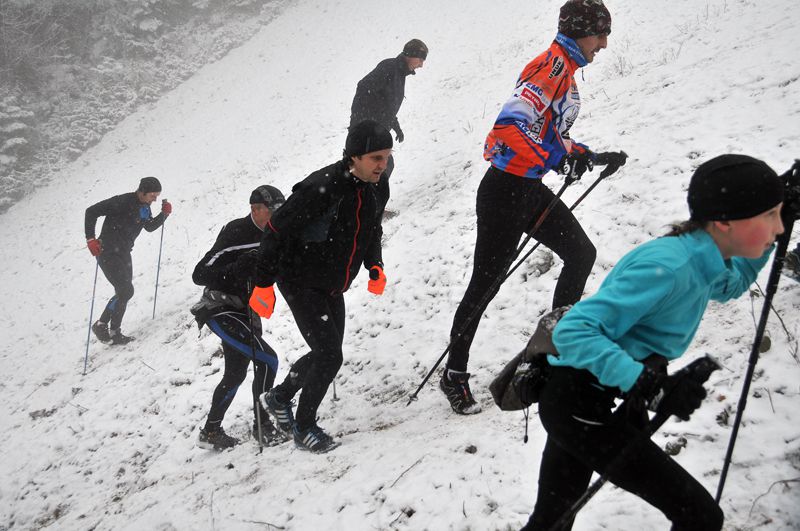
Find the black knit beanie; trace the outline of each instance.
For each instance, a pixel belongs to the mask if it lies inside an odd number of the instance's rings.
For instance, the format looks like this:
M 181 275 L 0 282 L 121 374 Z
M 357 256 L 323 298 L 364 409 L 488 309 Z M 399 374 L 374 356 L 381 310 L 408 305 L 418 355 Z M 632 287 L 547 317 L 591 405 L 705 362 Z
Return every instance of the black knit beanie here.
M 273 211 L 279 208 L 286 201 L 280 190 L 270 185 L 262 185 L 251 192 L 249 203 L 252 204 L 263 204 Z
M 608 10 L 601 0 L 569 0 L 560 8 L 558 31 L 570 38 L 577 39 L 584 37 L 603 34 L 611 34 L 611 17 Z
M 155 177 L 149 176 L 141 179 L 138 187 L 137 191 L 142 193 L 161 192 L 162 188 L 160 181 Z
M 413 58 L 417 58 L 425 60 L 428 54 L 428 48 L 425 43 L 418 39 L 412 39 L 406 43 L 401 54 L 407 57 Z
M 784 200 L 784 186 L 777 174 L 764 162 L 745 155 L 725 154 L 714 158 L 700 165 L 694 173 L 689 184 L 688 201 L 691 219 L 700 222 L 737 220 L 751 218 L 776 206 Z
M 393 147 L 393 141 L 391 133 L 381 125 L 372 120 L 365 120 L 350 128 L 346 141 L 344 152 L 346 157 L 360 156 L 369 153 L 385 149 L 389 149 Z

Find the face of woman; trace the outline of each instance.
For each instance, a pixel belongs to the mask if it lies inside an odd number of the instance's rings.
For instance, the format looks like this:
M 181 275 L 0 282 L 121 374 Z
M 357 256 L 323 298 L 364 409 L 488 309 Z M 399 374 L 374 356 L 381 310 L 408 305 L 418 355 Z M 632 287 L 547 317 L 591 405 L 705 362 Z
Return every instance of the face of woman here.
M 723 251 L 727 257 L 738 256 L 749 258 L 759 258 L 774 243 L 777 236 L 783 233 L 784 229 L 780 215 L 782 203 L 775 207 L 751 218 L 726 222 L 728 226 L 727 235 L 727 253 Z

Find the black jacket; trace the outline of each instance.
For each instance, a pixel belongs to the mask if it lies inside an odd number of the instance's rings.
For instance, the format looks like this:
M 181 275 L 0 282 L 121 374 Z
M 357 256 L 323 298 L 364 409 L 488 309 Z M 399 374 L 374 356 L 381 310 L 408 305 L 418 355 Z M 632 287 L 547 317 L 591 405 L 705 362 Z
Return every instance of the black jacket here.
M 246 301 L 249 294 L 247 290 L 247 282 L 253 275 L 257 256 L 257 252 L 263 233 L 249 215 L 230 221 L 221 230 L 213 246 L 196 265 L 191 278 L 195 284 L 242 298 Z
M 293 187 L 293 193 L 274 215 L 265 229 L 260 248 L 256 276 L 256 286 L 270 286 L 275 280 L 292 282 L 304 287 L 322 289 L 331 293 L 341 293 L 347 290 L 362 264 L 368 269 L 375 265 L 381 265 L 381 239 L 382 231 L 376 185 L 363 182 L 350 173 L 343 160 L 315 172 Z
M 356 92 L 351 107 L 350 127 L 366 119 L 373 119 L 388 129 L 394 129 L 396 133 L 400 131 L 397 115 L 404 97 L 405 81 L 407 76 L 413 74 L 402 55 L 396 57 L 383 60 L 358 83 Z
M 149 205 L 140 203 L 135 192 L 131 192 L 112 197 L 97 203 L 87 208 L 85 214 L 85 235 L 87 240 L 95 238 L 95 232 L 96 222 L 99 217 L 105 216 L 99 239 L 101 240 L 104 253 L 129 253 L 142 229 L 152 232 L 161 226 L 166 218 L 163 213 L 153 218 Z

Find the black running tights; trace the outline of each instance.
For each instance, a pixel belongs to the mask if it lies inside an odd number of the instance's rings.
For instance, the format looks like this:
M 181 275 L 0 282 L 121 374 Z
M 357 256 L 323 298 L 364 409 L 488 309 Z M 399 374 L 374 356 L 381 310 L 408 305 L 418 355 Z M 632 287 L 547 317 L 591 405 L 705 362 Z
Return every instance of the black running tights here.
M 245 380 L 250 359 L 233 347 L 223 342 L 222 347 L 225 361 L 223 377 L 213 393 L 211 407 L 206 424 L 206 429 L 214 429 L 219 427 L 239 387 Z M 266 363 L 258 360 L 254 362 L 254 376 L 252 388 L 254 421 L 260 415 L 262 420 L 267 419 L 267 414 L 260 404 L 259 396 L 271 388 L 275 377 L 274 372 L 269 370 Z
M 343 361 L 342 347 L 345 318 L 345 308 L 344 299 L 341 294 L 332 295 L 322 290 L 302 287 L 288 282 L 279 282 L 278 287 L 292 313 L 296 323 L 311 351 L 302 357 L 293 364 L 287 377 L 281 384 L 275 387 L 276 399 L 285 403 L 291 400 L 297 392 L 301 390 L 296 413 L 296 425 L 301 431 L 315 425 L 317 410 Z
M 531 230 L 542 213 L 553 201 L 556 195 L 538 179 L 522 178 L 490 167 L 479 186 L 477 197 L 477 234 L 472 275 L 465 294 L 456 311 L 451 332 L 451 348 L 447 368 L 466 372 L 470 347 L 481 317 L 495 293 L 480 303 L 497 278 L 505 275 L 523 234 Z M 563 260 L 563 267 L 555 287 L 552 304 L 554 308 L 576 303 L 580 299 L 596 256 L 595 248 L 567 206 L 559 199 L 537 231 L 533 234 L 533 238 L 556 253 Z
M 620 409 L 612 415 L 613 395 L 602 388 L 588 371 L 562 367 L 554 367 L 550 378 L 543 390 L 539 405 L 539 416 L 548 434 L 540 466 L 536 506 L 523 531 L 547 530 L 578 500 L 588 487 L 593 471 L 605 473 L 610 463 L 631 443 L 635 444 L 625 461 L 610 472 L 610 482 L 638 496 L 660 510 L 672 523 L 672 531 L 717 531 L 722 528 L 723 513 L 708 491 L 684 469 L 645 435 L 630 418 L 623 418 Z M 614 528 L 627 528 L 623 522 L 616 522 Z M 571 529 L 571 523 L 562 529 Z
M 128 301 L 133 297 L 134 289 L 132 282 L 132 261 L 130 253 L 124 253 L 116 254 L 108 251 L 101 254 L 98 258 L 98 263 L 104 274 L 115 290 L 115 294 L 108 302 L 99 320 L 105 323 L 109 323 L 112 330 L 120 329 L 122 320 L 125 313 Z

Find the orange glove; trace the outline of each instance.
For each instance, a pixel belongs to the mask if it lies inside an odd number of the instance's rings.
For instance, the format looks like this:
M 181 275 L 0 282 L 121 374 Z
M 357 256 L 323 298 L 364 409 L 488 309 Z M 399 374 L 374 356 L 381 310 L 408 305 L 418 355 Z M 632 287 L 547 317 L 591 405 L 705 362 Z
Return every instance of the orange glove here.
M 382 295 L 386 285 L 387 279 L 383 271 L 382 267 L 376 265 L 371 267 L 369 273 L 370 279 L 368 283 L 368 291 L 377 295 Z
M 267 287 L 256 287 L 254 288 L 249 301 L 250 307 L 261 317 L 269 319 L 273 313 L 276 300 L 273 286 L 271 285 Z
M 101 241 L 95 238 L 87 240 L 87 246 L 92 256 L 96 257 L 100 255 L 102 251 Z

